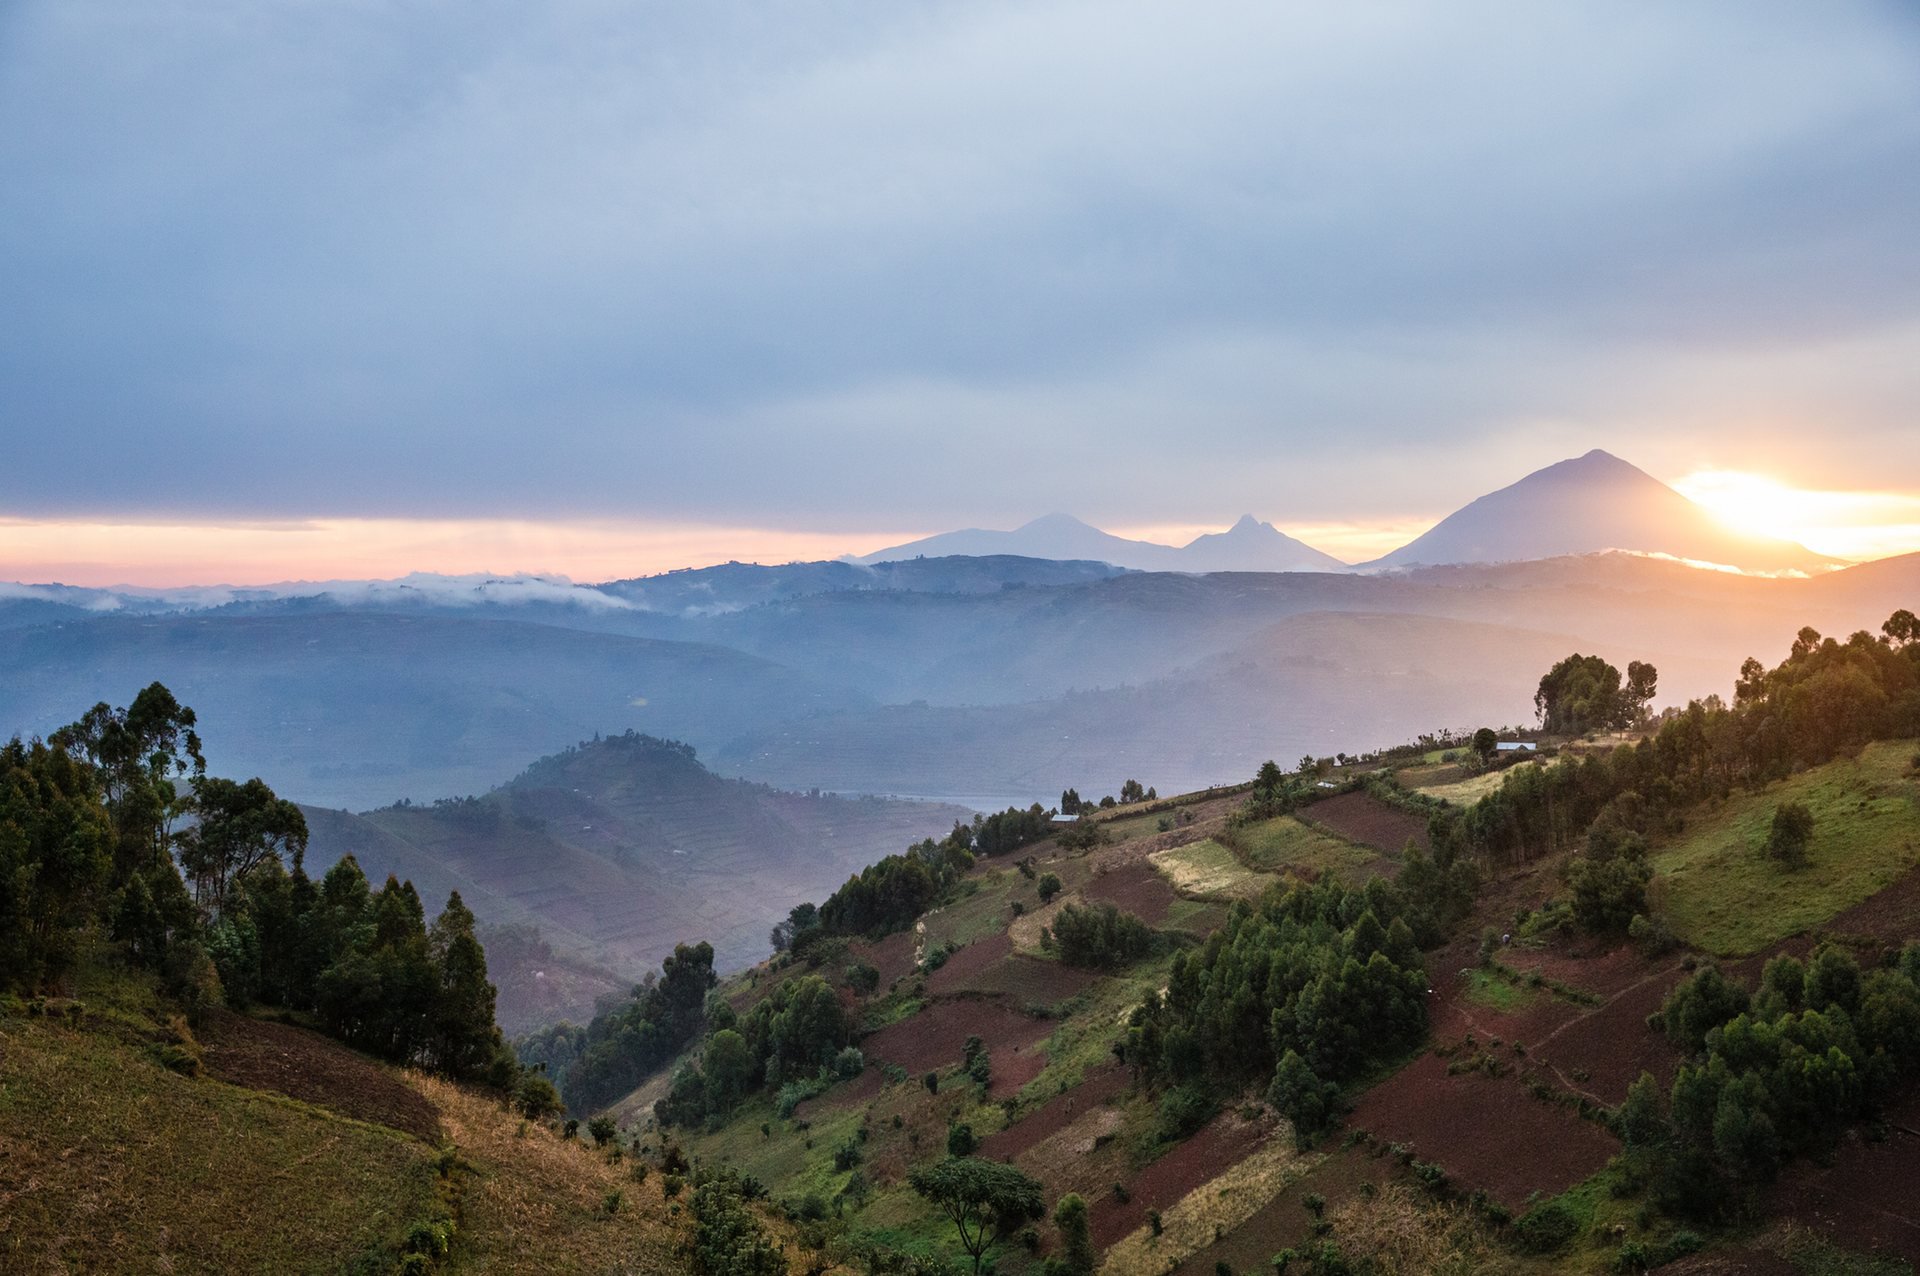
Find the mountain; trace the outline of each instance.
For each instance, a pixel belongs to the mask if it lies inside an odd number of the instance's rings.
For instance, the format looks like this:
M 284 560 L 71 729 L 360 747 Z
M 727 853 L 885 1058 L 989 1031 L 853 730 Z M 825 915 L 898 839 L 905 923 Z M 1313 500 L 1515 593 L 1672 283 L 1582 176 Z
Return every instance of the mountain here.
M 823 898 L 854 872 L 925 837 L 942 835 L 971 812 L 958 806 L 782 791 L 711 773 L 688 746 L 631 732 L 579 745 L 535 762 L 512 781 L 480 797 L 392 806 L 359 814 L 309 807 L 308 869 L 316 876 L 349 853 L 376 884 L 392 873 L 436 900 L 457 889 L 482 923 L 494 928 L 535 927 L 539 938 L 499 949 L 500 1020 L 510 1033 L 569 1014 L 583 1020 L 602 986 L 589 978 L 596 967 L 632 976 L 651 968 L 691 935 L 711 941 L 722 969 L 742 967 L 766 955 L 768 929 L 798 900 Z M 564 977 L 579 989 L 570 1000 L 557 989 L 544 998 L 536 984 Z M 521 967 L 537 963 L 542 979 Z
M 1246 514 L 1227 532 L 1202 535 L 1183 548 L 1114 536 L 1064 513 L 1053 513 L 1034 520 L 1012 531 L 969 529 L 940 534 L 866 555 L 858 561 L 870 564 L 924 557 L 1007 555 L 1060 560 L 1092 560 L 1141 571 L 1183 572 L 1250 571 L 1277 572 L 1344 572 L 1347 565 Z
M 1822 571 L 1840 565 L 1789 541 L 1740 535 L 1724 527 L 1706 511 L 1635 466 L 1597 448 L 1583 456 L 1549 466 L 1465 506 L 1410 543 L 1362 567 L 1367 570 L 1464 563 L 1497 563 L 1619 550 L 1659 554 L 1762 573 Z

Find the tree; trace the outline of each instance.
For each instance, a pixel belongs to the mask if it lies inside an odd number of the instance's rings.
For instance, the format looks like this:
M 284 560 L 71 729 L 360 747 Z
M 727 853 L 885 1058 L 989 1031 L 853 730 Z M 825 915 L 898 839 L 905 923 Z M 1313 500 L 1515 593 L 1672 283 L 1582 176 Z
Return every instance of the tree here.
M 1623 691 L 1620 671 L 1599 656 L 1587 656 L 1576 653 L 1556 663 L 1540 681 L 1534 701 L 1544 730 L 1552 733 L 1578 735 L 1592 730 L 1632 725 L 1632 707 Z M 1650 696 L 1652 666 L 1642 666 L 1647 672 Z
M 180 838 L 180 863 L 195 887 L 196 903 L 213 915 L 225 905 L 230 887 L 268 858 L 282 858 L 297 866 L 304 854 L 309 834 L 304 817 L 296 804 L 280 798 L 259 777 L 241 783 L 218 777 L 194 777 L 192 807 L 198 822 Z
M 1791 868 L 1803 867 L 1807 861 L 1809 848 L 1814 826 L 1814 819 L 1809 809 L 1801 803 L 1790 801 L 1777 805 L 1766 843 L 1767 854 Z
M 1039 1183 L 1015 1167 L 971 1157 L 951 1157 L 941 1162 L 912 1170 L 908 1180 L 916 1192 L 940 1208 L 954 1224 L 963 1249 L 973 1258 L 973 1271 L 979 1274 L 984 1254 L 994 1243 L 1024 1224 L 1044 1217 L 1045 1209 Z
M 1123 804 L 1133 804 L 1145 799 L 1145 789 L 1137 780 L 1130 778 L 1123 782 L 1120 790 L 1119 801 Z
M 474 933 L 474 916 L 455 890 L 429 932 L 429 947 L 437 984 L 433 1005 L 429 1052 L 433 1065 L 452 1078 L 474 1078 L 491 1060 L 502 1044 L 495 1021 L 496 989 L 488 980 L 485 953 Z
M 1482 727 L 1475 732 L 1472 741 L 1472 749 L 1482 764 L 1491 763 L 1498 750 L 1498 735 L 1492 728 Z
M 1043 903 L 1051 901 L 1064 887 L 1061 880 L 1056 874 L 1049 872 L 1040 876 L 1036 884 L 1038 894 Z
M 1053 1216 L 1053 1222 L 1060 1235 L 1060 1253 L 1046 1264 L 1045 1276 L 1092 1276 L 1096 1266 L 1096 1253 L 1091 1241 L 1088 1208 L 1084 1198 L 1075 1193 L 1068 1193 L 1057 1203 Z
M 1881 628 L 1887 642 L 1897 648 L 1903 648 L 1920 640 L 1920 621 L 1911 610 L 1901 609 L 1894 612 Z
M 1076 789 L 1068 788 L 1062 792 L 1059 809 L 1063 815 L 1073 816 L 1078 814 L 1082 808 L 1083 802 Z
M 1652 700 L 1656 692 L 1658 674 L 1656 668 L 1651 664 L 1639 661 L 1629 661 L 1626 684 L 1622 694 L 1622 714 L 1628 718 L 1631 725 L 1639 725 L 1645 721 Z

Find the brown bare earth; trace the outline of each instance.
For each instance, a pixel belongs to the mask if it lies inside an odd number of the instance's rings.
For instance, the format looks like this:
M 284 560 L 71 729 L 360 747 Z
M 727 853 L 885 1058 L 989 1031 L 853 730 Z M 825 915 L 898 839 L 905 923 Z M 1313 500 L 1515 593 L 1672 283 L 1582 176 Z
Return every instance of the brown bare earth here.
M 1075 996 L 1095 983 L 1099 976 L 1093 972 L 1063 965 L 1059 962 L 1015 953 L 993 962 L 964 979 L 937 980 L 937 975 L 946 973 L 944 967 L 929 984 L 934 992 L 979 993 L 1004 997 L 1019 1007 L 1041 1006 L 1052 1007 Z M 1005 943 L 1007 936 L 995 937 Z
M 1828 1169 L 1806 1161 L 1791 1166 L 1771 1193 L 1770 1206 L 1780 1214 L 1827 1234 L 1849 1249 L 1899 1257 L 1920 1264 L 1920 1195 L 1914 1188 L 1920 1181 L 1920 1089 L 1888 1113 L 1893 1129 L 1885 1141 L 1870 1142 L 1857 1130 L 1849 1132 Z
M 1598 1171 L 1619 1149 L 1619 1143 L 1594 1122 L 1584 1120 L 1566 1106 L 1534 1098 L 1512 1074 L 1494 1079 L 1476 1071 L 1449 1077 L 1447 1060 L 1429 1052 L 1362 1096 L 1349 1122 L 1383 1142 L 1411 1145 L 1417 1158 L 1438 1164 L 1462 1188 L 1482 1188 L 1508 1208 L 1519 1209 L 1536 1189 L 1543 1198 L 1556 1195 Z
M 1017 1056 L 1041 1054 L 1040 1045 L 1051 1033 L 1055 1025 L 1047 1020 L 1029 1017 L 993 999 L 957 998 L 937 1001 L 914 1016 L 873 1033 L 860 1043 L 870 1061 L 893 1063 L 915 1074 L 958 1064 L 962 1060 L 967 1037 L 978 1034 L 988 1044 L 994 1077 L 990 1092 L 995 1098 L 1017 1091 L 1018 1085 L 1008 1090 L 1001 1079 L 1015 1075 L 1026 1061 Z
M 1139 1172 L 1128 1184 L 1128 1200 L 1123 1202 L 1111 1193 L 1104 1193 L 1089 1202 L 1093 1244 L 1104 1249 L 1145 1223 L 1147 1209 L 1165 1210 L 1245 1156 L 1275 1131 L 1271 1121 L 1246 1121 L 1230 1111 L 1218 1117 L 1196 1135 L 1162 1155 Z
M 928 991 L 935 996 L 944 996 L 973 986 L 976 977 L 993 965 L 1013 952 L 1012 940 L 1003 932 L 963 946 L 949 957 L 927 980 Z
M 1169 883 L 1143 859 L 1103 872 L 1096 871 L 1080 892 L 1089 901 L 1110 903 L 1121 910 L 1135 914 L 1150 925 L 1156 924 L 1164 919 L 1177 897 Z
M 1363 792 L 1350 792 L 1311 804 L 1297 812 L 1298 817 L 1353 842 L 1391 854 L 1401 852 L 1409 841 L 1424 852 L 1432 850 L 1425 819 L 1388 805 Z
M 881 989 L 889 987 L 897 980 L 911 974 L 914 970 L 915 935 L 909 930 L 895 933 L 878 942 L 858 940 L 849 945 L 849 954 L 866 961 L 878 970 Z
M 1908 872 L 1868 899 L 1838 914 L 1824 929 L 1838 935 L 1869 937 L 1897 946 L 1913 940 L 1920 934 L 1920 867 Z
M 432 1144 L 441 1141 L 440 1117 L 432 1103 L 384 1067 L 331 1040 L 304 1029 L 252 1018 L 217 1008 L 208 1013 L 198 1033 L 206 1070 L 220 1080 L 247 1088 L 272 1091 L 361 1120 L 401 1130 Z
M 1125 1092 L 1129 1078 L 1124 1067 L 1117 1063 L 1108 1063 L 1089 1071 L 1079 1085 L 1053 1098 L 1010 1127 L 989 1136 L 981 1142 L 980 1156 L 996 1160 L 1010 1160 L 1064 1128 L 1086 1112 Z

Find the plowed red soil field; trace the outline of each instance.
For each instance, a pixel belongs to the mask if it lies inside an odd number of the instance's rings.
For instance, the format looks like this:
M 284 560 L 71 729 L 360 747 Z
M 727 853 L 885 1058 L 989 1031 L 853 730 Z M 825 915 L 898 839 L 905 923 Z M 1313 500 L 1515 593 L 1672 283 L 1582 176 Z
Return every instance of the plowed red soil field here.
M 357 1119 L 401 1130 L 435 1144 L 441 1136 L 437 1110 L 426 1098 L 378 1064 L 325 1037 L 300 1028 L 258 1020 L 222 1009 L 210 1010 L 197 1033 L 204 1050 L 204 1067 L 216 1078 L 240 1086 L 283 1094 Z
M 912 973 L 914 969 L 915 936 L 909 931 L 904 931 L 889 936 L 877 943 L 858 939 L 849 945 L 849 953 L 873 965 L 879 972 L 879 988 L 886 989 L 896 980 Z
M 1063 1129 L 1084 1113 L 1126 1090 L 1129 1081 L 1125 1068 L 1117 1062 L 1102 1065 L 1088 1072 L 1079 1085 L 1051 1099 L 1015 1124 L 982 1140 L 980 1155 L 995 1160 L 1012 1159 L 1045 1138 Z
M 1100 977 L 1094 972 L 1067 966 L 1055 961 L 1017 954 L 996 962 L 964 981 L 945 986 L 930 985 L 937 991 L 971 991 L 1007 997 L 1016 1006 L 1055 1006 L 1090 987 Z
M 1093 876 L 1080 891 L 1087 900 L 1110 903 L 1119 909 L 1135 914 L 1152 926 L 1163 920 L 1177 897 L 1168 882 L 1143 859 Z
M 1544 1198 L 1556 1195 L 1600 1169 L 1620 1145 L 1596 1123 L 1584 1120 L 1563 1105 L 1535 1099 L 1513 1075 L 1493 1079 L 1477 1072 L 1448 1077 L 1448 1060 L 1428 1053 L 1362 1096 L 1349 1122 L 1383 1142 L 1411 1144 L 1417 1158 L 1438 1164 L 1461 1189 L 1482 1188 L 1507 1207 L 1518 1210 L 1536 1188 Z
M 872 1033 L 860 1043 L 870 1062 L 894 1063 L 915 1075 L 960 1064 L 968 1036 L 978 1035 L 987 1046 L 993 1075 L 989 1093 L 993 1098 L 1010 1095 L 1040 1070 L 1031 1060 L 1044 1057 L 1040 1045 L 1055 1029 L 1052 1021 L 1026 1016 L 996 1001 L 968 998 L 938 1001 L 909 1018 Z
M 1124 1203 L 1108 1192 L 1089 1203 L 1092 1237 L 1096 1248 L 1106 1248 L 1145 1223 L 1148 1208 L 1164 1210 L 1241 1160 L 1276 1130 L 1273 1121 L 1245 1121 L 1232 1112 L 1222 1114 L 1200 1132 L 1147 1166 L 1129 1182 L 1129 1199 Z
M 966 945 L 949 957 L 927 980 L 928 991 L 935 996 L 945 995 L 973 986 L 977 976 L 1012 953 L 1012 940 L 1004 932 Z
M 1426 821 L 1420 817 L 1386 804 L 1363 792 L 1349 792 L 1300 808 L 1298 815 L 1311 823 L 1317 824 L 1348 840 L 1392 854 L 1402 851 L 1410 839 L 1422 852 L 1431 850 Z

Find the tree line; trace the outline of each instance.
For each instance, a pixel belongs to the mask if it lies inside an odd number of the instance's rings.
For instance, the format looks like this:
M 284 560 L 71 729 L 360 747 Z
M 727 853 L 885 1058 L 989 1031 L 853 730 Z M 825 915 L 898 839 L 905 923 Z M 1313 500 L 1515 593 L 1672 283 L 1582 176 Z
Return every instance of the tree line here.
M 1893 961 L 1865 973 L 1846 949 L 1824 946 L 1807 961 L 1785 954 L 1766 963 L 1757 993 L 1709 965 L 1675 988 L 1651 1020 L 1688 1056 L 1667 1093 L 1643 1072 L 1616 1115 L 1634 1171 L 1648 1180 L 1661 1203 L 1686 1215 L 1711 1218 L 1741 1212 L 1792 1155 L 1829 1153 L 1848 1126 L 1873 1114 L 1897 1088 L 1920 1073 L 1920 943 L 1909 943 Z
M 303 1013 L 335 1037 L 383 1058 L 522 1092 L 537 1109 L 551 1103 L 551 1088 L 525 1078 L 494 1023 L 495 994 L 471 914 L 455 892 L 430 926 L 414 886 L 391 879 L 376 893 L 350 856 L 315 883 L 303 869 L 308 830 L 300 810 L 257 778 L 242 782 L 208 775 L 194 712 L 156 681 L 122 709 L 100 704 L 44 741 L 13 739 L 0 748 L 0 982 L 26 992 L 49 986 L 95 952 L 156 975 L 193 1018 L 218 1002 L 243 1007 L 259 1002 Z

